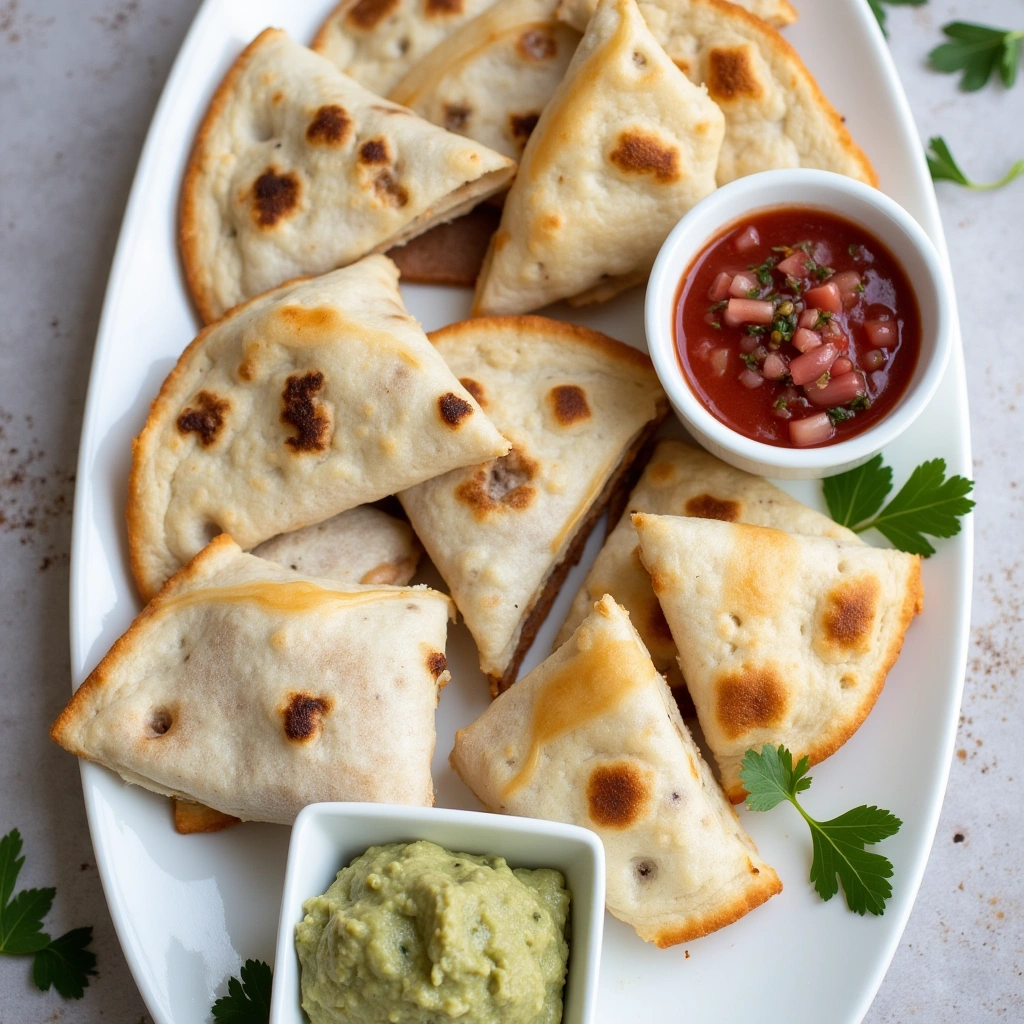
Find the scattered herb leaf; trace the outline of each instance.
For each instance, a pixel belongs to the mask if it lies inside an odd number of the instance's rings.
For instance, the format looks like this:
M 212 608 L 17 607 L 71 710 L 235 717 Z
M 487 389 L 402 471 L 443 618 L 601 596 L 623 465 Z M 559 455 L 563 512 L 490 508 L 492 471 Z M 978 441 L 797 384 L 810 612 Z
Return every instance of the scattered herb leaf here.
M 1024 30 L 1007 30 L 963 22 L 954 22 L 944 25 L 942 31 L 951 40 L 930 51 L 929 58 L 932 67 L 940 72 L 951 73 L 963 72 L 959 87 L 965 91 L 977 91 L 985 85 L 994 73 L 998 73 L 1006 88 L 1012 87 L 1016 80 L 1019 64 Z
M 248 959 L 240 969 L 241 982 L 235 976 L 228 980 L 228 994 L 216 1000 L 212 1008 L 213 1020 L 219 1024 L 268 1024 L 272 981 L 272 970 L 266 962 Z
M 88 984 L 88 977 L 95 974 L 96 956 L 88 947 L 92 939 L 92 926 L 87 926 L 71 930 L 50 943 L 36 954 L 33 964 L 33 981 L 40 990 L 45 991 L 52 985 L 64 999 L 81 999 Z
M 852 419 L 856 415 L 853 411 L 841 406 L 833 407 L 826 410 L 829 419 L 833 425 Z
M 883 464 L 883 456 L 879 454 L 863 465 L 853 470 L 826 478 L 823 482 L 824 495 L 831 516 L 838 524 L 852 528 L 857 524 L 868 519 L 879 511 L 892 488 L 892 468 Z
M 886 12 L 882 5 L 883 2 L 888 3 L 894 6 L 923 6 L 928 0 L 868 0 L 868 4 L 880 26 L 884 36 L 888 36 L 886 24 Z
M 884 914 L 886 901 L 892 896 L 892 888 L 888 880 L 893 874 L 893 867 L 887 857 L 863 849 L 897 833 L 903 822 L 888 811 L 874 806 L 861 805 L 833 819 L 820 822 L 807 814 L 797 799 L 797 794 L 808 790 L 813 780 L 808 776 L 809 758 L 803 756 L 794 768 L 790 751 L 784 746 L 774 747 L 765 744 L 760 753 L 752 749 L 746 751 L 739 775 L 747 791 L 747 807 L 753 811 L 768 811 L 786 799 L 795 807 L 810 828 L 813 853 L 809 878 L 821 898 L 827 902 L 836 894 L 841 883 L 849 909 L 857 913 Z
M 1011 182 L 1024 173 L 1024 157 L 1013 164 L 1004 176 L 996 181 L 987 183 L 976 183 L 971 181 L 958 166 L 942 136 L 930 138 L 927 154 L 927 160 L 932 179 L 936 181 L 951 181 L 972 190 L 981 191 L 997 189 Z

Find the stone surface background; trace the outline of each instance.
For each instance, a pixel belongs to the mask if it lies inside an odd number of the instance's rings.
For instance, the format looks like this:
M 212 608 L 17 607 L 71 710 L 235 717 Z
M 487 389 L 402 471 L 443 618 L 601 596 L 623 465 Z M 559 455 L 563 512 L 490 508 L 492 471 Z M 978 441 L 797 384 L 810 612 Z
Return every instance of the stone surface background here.
M 57 932 L 92 921 L 101 972 L 81 1002 L 68 1004 L 32 989 L 25 960 L 0 958 L 0 1023 L 141 1024 L 149 1019 L 119 950 L 95 870 L 75 762 L 48 743 L 45 730 L 68 698 L 67 599 L 70 528 L 77 443 L 94 338 L 117 232 L 144 135 L 169 68 L 199 0 L 0 0 L 0 833 L 19 826 L 29 857 L 20 883 L 59 887 L 50 925 Z M 1015 800 L 1024 777 L 1023 700 L 1018 688 L 1024 667 L 1024 559 L 1020 531 L 1024 473 L 1016 446 L 1024 432 L 1021 292 L 1024 275 L 1024 179 L 997 193 L 975 193 L 946 184 L 937 187 L 954 268 L 964 330 L 979 505 L 972 642 L 960 732 L 943 813 L 920 895 L 903 941 L 867 1019 L 872 1024 L 907 1021 L 976 1022 L 1024 1020 L 1024 819 Z M 991 181 L 1024 154 L 1024 80 L 1010 93 L 997 86 L 972 95 L 959 92 L 954 79 L 927 71 L 925 59 L 943 24 L 956 18 L 1024 29 L 1022 0 L 932 0 L 924 8 L 890 7 L 890 41 L 923 139 L 941 133 L 973 177 Z M 789 940 L 798 965 L 799 935 Z

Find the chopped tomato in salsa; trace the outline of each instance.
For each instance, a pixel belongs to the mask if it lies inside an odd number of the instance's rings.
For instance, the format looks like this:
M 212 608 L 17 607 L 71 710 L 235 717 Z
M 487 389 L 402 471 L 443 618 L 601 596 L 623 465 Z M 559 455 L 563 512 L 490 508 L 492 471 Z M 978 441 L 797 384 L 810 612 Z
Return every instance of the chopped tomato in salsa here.
M 903 269 L 887 247 L 861 227 L 827 211 L 800 206 L 762 210 L 732 225 L 705 247 L 684 275 L 678 294 L 675 315 L 676 345 L 682 368 L 694 393 L 716 418 L 743 435 L 774 446 L 818 446 L 855 436 L 887 414 L 906 390 L 917 363 L 922 337 L 917 299 Z

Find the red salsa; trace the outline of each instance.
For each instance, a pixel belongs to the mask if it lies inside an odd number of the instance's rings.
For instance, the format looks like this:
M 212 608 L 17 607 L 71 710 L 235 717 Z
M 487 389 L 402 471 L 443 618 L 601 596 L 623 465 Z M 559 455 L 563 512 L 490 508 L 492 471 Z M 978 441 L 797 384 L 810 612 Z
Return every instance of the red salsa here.
M 723 231 L 696 258 L 681 281 L 675 312 L 676 349 L 690 388 L 715 417 L 740 434 L 771 445 L 813 447 L 844 440 L 867 429 L 893 409 L 907 387 L 917 363 L 922 337 L 917 299 L 903 269 L 888 248 L 862 227 L 824 210 L 801 207 L 779 207 L 756 212 Z

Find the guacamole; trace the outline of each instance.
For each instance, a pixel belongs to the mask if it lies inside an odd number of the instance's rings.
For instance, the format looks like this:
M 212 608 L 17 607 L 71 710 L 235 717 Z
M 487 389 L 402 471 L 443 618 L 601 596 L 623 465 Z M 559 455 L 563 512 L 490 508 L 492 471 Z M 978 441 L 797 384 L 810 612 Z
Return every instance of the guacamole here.
M 295 941 L 301 967 L 302 1006 L 314 1024 L 438 1024 L 457 1019 L 460 1024 L 559 1024 L 562 1016 L 562 993 L 569 954 L 565 935 L 571 897 L 560 872 L 550 869 L 510 869 L 501 857 L 451 853 L 428 841 L 372 847 L 341 871 L 327 892 L 304 903 L 305 919 L 297 926 Z

